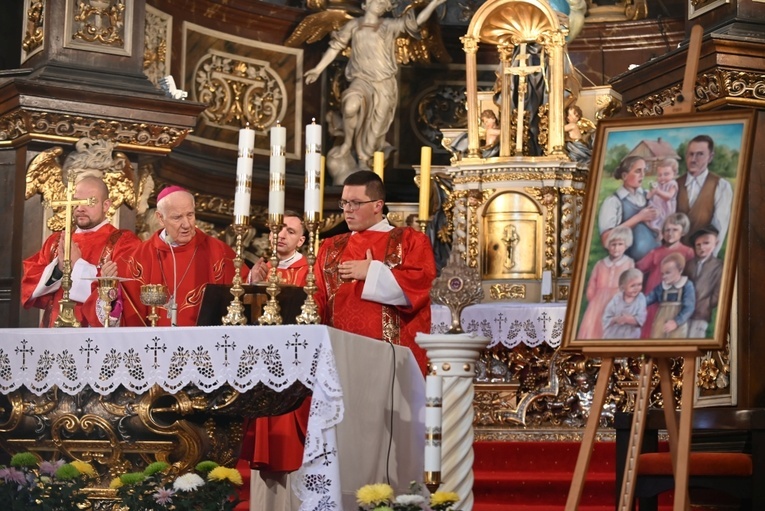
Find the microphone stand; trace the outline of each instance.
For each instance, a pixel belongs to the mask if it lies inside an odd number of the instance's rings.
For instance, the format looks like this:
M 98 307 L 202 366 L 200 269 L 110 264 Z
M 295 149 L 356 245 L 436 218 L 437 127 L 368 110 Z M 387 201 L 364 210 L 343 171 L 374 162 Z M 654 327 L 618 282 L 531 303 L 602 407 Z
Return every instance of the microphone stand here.
M 176 298 L 177 292 L 177 261 L 174 253 L 172 237 L 165 231 L 165 235 L 164 240 L 170 249 L 173 261 L 173 291 L 170 297 L 169 306 L 169 310 L 171 326 L 173 327 L 177 326 L 177 302 Z

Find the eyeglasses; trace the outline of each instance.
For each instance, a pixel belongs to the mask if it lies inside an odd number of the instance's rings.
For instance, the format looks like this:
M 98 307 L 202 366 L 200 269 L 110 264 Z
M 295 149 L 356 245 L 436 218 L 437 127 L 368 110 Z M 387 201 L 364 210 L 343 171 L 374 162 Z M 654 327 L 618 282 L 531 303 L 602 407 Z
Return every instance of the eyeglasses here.
M 347 206 L 351 212 L 357 211 L 361 206 L 363 204 L 371 203 L 372 202 L 376 202 L 381 199 L 375 199 L 364 201 L 362 201 L 339 199 L 338 204 L 341 210 L 344 210 Z

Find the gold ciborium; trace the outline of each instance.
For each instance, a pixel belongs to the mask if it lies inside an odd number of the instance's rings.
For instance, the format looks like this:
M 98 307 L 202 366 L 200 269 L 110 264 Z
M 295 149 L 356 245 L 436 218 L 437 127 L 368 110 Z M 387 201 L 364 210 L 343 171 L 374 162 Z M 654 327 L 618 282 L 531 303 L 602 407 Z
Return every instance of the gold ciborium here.
M 98 277 L 98 289 L 99 299 L 104 302 L 104 308 L 105 314 L 104 327 L 107 328 L 110 326 L 110 314 L 112 310 L 112 303 L 117 297 L 117 286 L 119 279 L 116 277 Z
M 169 296 L 167 286 L 160 284 L 147 284 L 140 287 L 140 299 L 143 304 L 151 307 L 151 311 L 147 318 L 150 322 L 152 327 L 155 327 L 159 317 L 156 312 L 156 306 L 162 306 L 168 303 Z

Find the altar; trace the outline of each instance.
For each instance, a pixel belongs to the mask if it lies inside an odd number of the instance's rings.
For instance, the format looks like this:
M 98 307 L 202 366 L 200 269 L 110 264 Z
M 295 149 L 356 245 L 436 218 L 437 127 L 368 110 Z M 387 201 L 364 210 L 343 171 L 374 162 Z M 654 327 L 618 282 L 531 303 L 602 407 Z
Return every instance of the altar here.
M 29 450 L 45 457 L 84 459 L 98 466 L 101 480 L 93 495 L 108 499 L 107 481 L 119 473 L 142 468 L 136 464 L 161 460 L 189 466 L 210 456 L 230 436 L 241 442 L 241 419 L 245 416 L 273 415 L 296 408 L 309 392 L 312 398 L 303 464 L 294 477 L 293 489 L 302 502 L 301 509 L 355 509 L 354 493 L 361 485 L 385 481 L 387 472 L 395 489 L 423 476 L 425 381 L 408 349 L 321 326 L 269 326 L 82 329 L 0 329 L 3 342 L 0 352 L 0 429 L 3 454 Z M 139 432 L 141 426 L 148 427 L 149 433 Z

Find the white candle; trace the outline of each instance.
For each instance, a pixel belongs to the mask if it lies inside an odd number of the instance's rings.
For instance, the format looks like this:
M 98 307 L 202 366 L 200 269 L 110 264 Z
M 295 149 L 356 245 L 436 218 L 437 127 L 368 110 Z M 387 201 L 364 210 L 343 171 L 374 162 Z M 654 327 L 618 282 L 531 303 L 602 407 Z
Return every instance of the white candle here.
M 428 375 L 426 378 L 426 413 L 425 417 L 426 439 L 424 457 L 424 470 L 427 472 L 440 472 L 441 468 L 441 441 L 442 419 L 442 377 L 435 375 Z
M 548 270 L 543 271 L 541 287 L 541 293 L 543 297 L 552 293 L 552 273 Z
M 237 176 L 235 194 L 234 211 L 235 221 L 242 221 L 242 217 L 249 217 L 250 212 L 251 190 L 253 166 L 253 158 L 255 135 L 255 131 L 248 126 L 240 130 L 239 135 L 237 165 Z
M 274 215 L 279 216 L 284 214 L 285 190 L 286 168 L 285 150 L 286 140 L 286 128 L 280 126 L 277 120 L 277 125 L 271 128 L 270 133 L 271 154 L 270 158 L 269 187 L 269 215 Z
M 306 144 L 305 167 L 305 183 L 304 210 L 306 215 L 315 218 L 319 211 L 321 206 L 321 181 L 320 177 L 321 167 L 321 126 L 314 122 L 306 126 Z
M 378 175 L 382 181 L 384 178 L 384 153 L 380 151 L 374 152 L 373 169 L 374 173 Z
M 320 169 L 320 197 L 319 216 L 319 220 L 323 220 L 324 199 L 325 177 L 326 156 L 321 156 Z
M 428 146 L 423 146 L 421 150 L 421 159 L 419 201 L 419 220 L 428 220 L 430 215 L 429 213 L 430 199 L 430 179 L 431 163 L 432 149 Z

